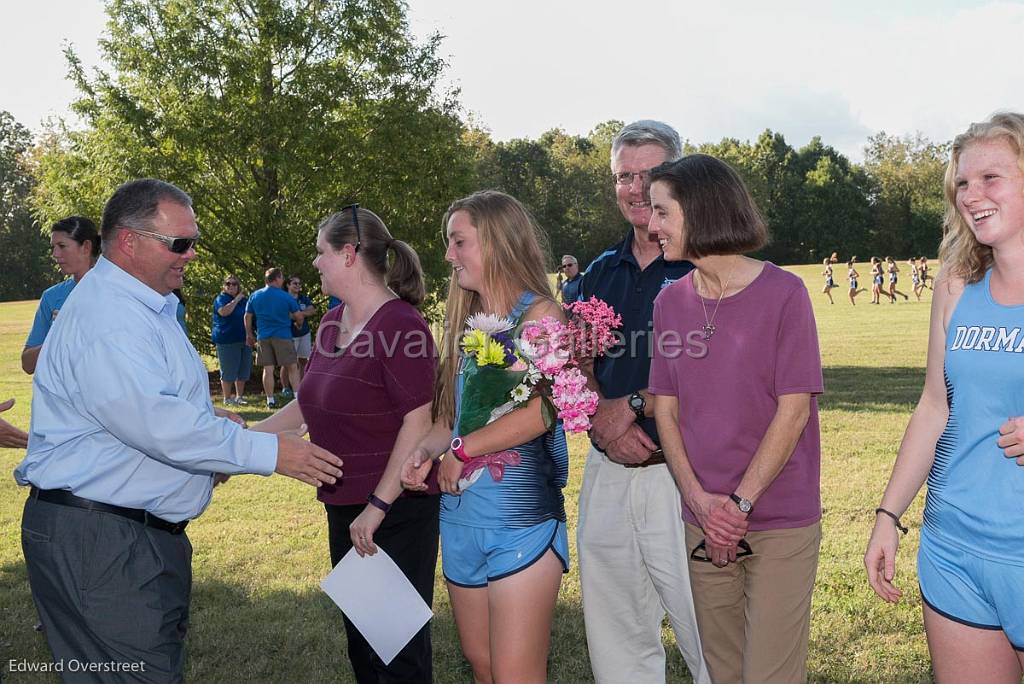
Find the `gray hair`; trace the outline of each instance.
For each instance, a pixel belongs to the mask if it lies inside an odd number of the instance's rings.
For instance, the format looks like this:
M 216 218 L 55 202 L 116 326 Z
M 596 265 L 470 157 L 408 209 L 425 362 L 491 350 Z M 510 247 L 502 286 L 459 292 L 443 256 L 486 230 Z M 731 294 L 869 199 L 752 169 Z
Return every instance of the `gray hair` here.
M 561 261 L 565 261 L 566 259 L 570 260 L 570 262 L 574 264 L 578 264 L 578 260 L 572 255 L 566 254 L 561 257 Z
M 611 152 L 611 160 L 613 164 L 616 153 L 624 146 L 638 146 L 652 144 L 661 147 L 666 153 L 668 161 L 676 161 L 682 157 L 682 148 L 679 136 L 676 130 L 666 123 L 654 120 L 638 120 L 624 126 L 612 141 Z

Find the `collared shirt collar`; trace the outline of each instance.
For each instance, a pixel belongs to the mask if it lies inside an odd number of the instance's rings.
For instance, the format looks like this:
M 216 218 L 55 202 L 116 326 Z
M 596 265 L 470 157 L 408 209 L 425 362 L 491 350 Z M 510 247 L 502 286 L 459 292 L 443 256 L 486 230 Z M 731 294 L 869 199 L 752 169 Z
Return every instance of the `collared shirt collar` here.
M 619 266 L 624 260 L 634 265 L 639 269 L 639 264 L 632 250 L 632 246 L 635 239 L 635 228 L 632 225 L 620 245 L 618 251 L 613 257 L 614 261 L 613 266 Z M 664 254 L 660 254 L 650 263 L 654 263 L 664 260 Z
M 88 275 L 94 275 L 108 281 L 116 287 L 138 300 L 156 313 L 176 312 L 178 299 L 173 293 L 162 295 L 102 255 Z

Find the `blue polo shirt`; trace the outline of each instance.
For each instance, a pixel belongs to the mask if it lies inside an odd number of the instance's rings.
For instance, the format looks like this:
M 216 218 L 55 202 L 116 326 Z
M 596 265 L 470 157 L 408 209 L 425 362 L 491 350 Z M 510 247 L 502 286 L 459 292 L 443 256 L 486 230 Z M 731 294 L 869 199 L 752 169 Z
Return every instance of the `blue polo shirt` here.
M 59 311 L 74 288 L 76 283 L 75 278 L 69 278 L 45 290 L 41 297 L 30 333 L 24 347 L 36 347 L 42 345 Z
M 235 297 L 222 291 L 215 299 L 213 303 L 211 337 L 214 344 L 237 344 L 245 341 L 246 337 L 244 325 L 244 316 L 248 299 L 244 296 L 235 307 L 230 315 L 226 317 L 219 314 L 219 309 L 231 302 Z
M 291 326 L 293 338 L 297 337 L 301 337 L 311 332 L 308 319 L 304 319 L 301 326 L 296 326 L 295 322 L 293 321 Z M 313 305 L 310 298 L 304 295 L 300 294 L 296 300 L 301 311 Z
M 329 299 L 329 309 L 333 309 L 343 303 L 341 299 L 330 294 Z
M 562 286 L 562 301 L 565 303 L 571 303 L 578 300 L 582 281 L 582 274 L 578 274 L 575 278 L 565 281 Z
M 668 262 L 660 255 L 642 271 L 632 252 L 634 232 L 631 228 L 625 238 L 595 258 L 588 267 L 581 280 L 579 300 L 585 300 L 595 296 L 612 306 L 622 319 L 622 326 L 618 331 L 620 343 L 595 361 L 595 375 L 602 394 L 607 398 L 619 398 L 648 387 L 653 339 L 653 316 L 654 300 L 661 290 L 682 277 L 695 267 L 688 261 Z M 643 430 L 659 445 L 654 417 L 647 417 L 640 423 Z
M 292 334 L 290 313 L 300 311 L 299 303 L 288 293 L 279 287 L 268 285 L 250 295 L 244 313 L 252 313 L 256 319 L 257 337 L 260 340 L 274 337 L 292 340 Z

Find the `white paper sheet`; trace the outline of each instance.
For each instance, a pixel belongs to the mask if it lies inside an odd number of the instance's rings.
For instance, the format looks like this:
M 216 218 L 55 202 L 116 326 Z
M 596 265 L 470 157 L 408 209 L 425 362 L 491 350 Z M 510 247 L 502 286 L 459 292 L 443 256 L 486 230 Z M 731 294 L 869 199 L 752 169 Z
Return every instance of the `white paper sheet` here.
M 358 629 L 384 663 L 388 664 L 434 614 L 392 559 L 379 546 L 376 555 L 360 557 L 354 549 L 350 550 L 321 583 L 321 587 L 340 608 Z

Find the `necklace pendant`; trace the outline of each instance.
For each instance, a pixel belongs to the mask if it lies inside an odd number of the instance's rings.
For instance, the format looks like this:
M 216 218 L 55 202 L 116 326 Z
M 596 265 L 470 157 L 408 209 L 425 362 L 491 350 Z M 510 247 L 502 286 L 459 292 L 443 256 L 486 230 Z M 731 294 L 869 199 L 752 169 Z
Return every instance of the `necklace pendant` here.
M 715 326 L 709 322 L 702 326 L 704 340 L 710 340 L 716 330 Z

